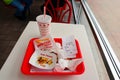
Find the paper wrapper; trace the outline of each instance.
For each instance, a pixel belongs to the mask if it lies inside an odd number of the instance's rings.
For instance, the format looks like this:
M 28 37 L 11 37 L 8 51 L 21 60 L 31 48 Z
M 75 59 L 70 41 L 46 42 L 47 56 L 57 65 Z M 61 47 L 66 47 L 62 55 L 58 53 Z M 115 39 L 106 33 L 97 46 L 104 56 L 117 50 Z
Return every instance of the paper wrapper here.
M 42 37 L 34 40 L 34 43 L 33 41 L 35 48 L 35 50 L 29 61 L 30 64 L 35 67 L 42 69 L 53 69 L 55 66 L 58 59 L 57 53 L 58 54 L 57 48 L 54 41 L 50 35 L 49 35 Z

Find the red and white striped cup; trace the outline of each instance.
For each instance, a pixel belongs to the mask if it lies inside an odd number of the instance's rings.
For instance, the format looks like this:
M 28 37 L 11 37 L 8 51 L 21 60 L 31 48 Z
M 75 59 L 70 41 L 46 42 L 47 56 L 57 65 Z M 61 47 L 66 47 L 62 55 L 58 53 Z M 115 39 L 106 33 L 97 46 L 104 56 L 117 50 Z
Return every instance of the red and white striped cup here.
M 50 24 L 52 19 L 51 16 L 47 15 L 40 15 L 36 17 L 36 21 L 37 21 L 40 33 L 41 36 L 45 36 L 49 34 L 50 34 Z

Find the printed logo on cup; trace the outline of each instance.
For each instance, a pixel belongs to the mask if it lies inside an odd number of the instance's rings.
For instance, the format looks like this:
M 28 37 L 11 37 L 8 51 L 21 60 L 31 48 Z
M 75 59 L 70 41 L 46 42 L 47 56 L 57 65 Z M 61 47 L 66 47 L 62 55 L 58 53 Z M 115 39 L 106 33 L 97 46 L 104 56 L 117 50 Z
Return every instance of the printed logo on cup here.
M 37 23 L 42 27 L 40 28 L 48 28 L 49 26 L 49 24 L 45 23 L 39 23 L 41 22 Z

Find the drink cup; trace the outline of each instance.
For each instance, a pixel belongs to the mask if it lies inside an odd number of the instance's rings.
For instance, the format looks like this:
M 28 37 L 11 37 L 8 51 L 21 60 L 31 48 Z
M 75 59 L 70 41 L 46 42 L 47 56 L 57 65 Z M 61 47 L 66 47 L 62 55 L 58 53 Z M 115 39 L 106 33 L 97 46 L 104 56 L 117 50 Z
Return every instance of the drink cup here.
M 36 17 L 36 21 L 37 21 L 40 33 L 41 36 L 45 36 L 49 34 L 50 34 L 50 24 L 52 19 L 51 16 L 47 15 L 40 15 Z

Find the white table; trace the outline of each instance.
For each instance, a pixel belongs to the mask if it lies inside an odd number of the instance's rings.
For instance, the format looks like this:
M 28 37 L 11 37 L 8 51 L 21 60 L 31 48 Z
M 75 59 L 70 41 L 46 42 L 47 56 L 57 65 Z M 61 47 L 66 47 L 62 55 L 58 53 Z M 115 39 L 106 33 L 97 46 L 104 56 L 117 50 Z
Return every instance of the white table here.
M 0 80 L 99 80 L 99 78 L 95 64 L 93 57 L 93 53 L 92 53 L 91 49 L 86 32 L 86 31 L 83 25 L 69 24 L 55 23 L 51 23 L 51 33 L 52 37 L 58 37 L 58 38 L 69 35 L 74 35 L 75 37 L 79 42 L 81 50 L 84 60 L 85 68 L 85 72 L 81 75 L 59 75 L 61 76 L 55 75 L 25 75 L 20 71 L 21 66 L 25 53 L 28 43 L 31 38 L 34 38 L 39 36 L 39 30 L 36 22 L 32 21 L 30 21 L 28 25 L 26 27 L 24 31 L 14 47 L 6 61 L 0 71 Z

